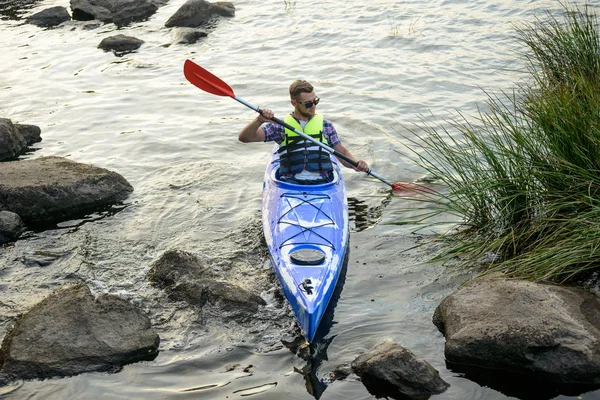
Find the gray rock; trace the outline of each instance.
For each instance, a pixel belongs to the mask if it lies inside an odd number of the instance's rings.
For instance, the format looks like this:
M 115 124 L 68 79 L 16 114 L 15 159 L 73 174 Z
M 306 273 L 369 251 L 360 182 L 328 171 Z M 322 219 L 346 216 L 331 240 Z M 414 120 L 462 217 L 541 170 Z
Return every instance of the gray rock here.
M 121 55 L 132 52 L 138 49 L 145 41 L 133 37 L 121 34 L 112 36 L 103 39 L 97 47 L 106 51 L 113 51 L 116 55 Z
M 207 32 L 203 30 L 191 28 L 175 27 L 171 32 L 172 40 L 174 44 L 192 44 L 198 41 L 198 39 L 202 38 L 207 36 Z
M 0 367 L 2 373 L 14 379 L 42 379 L 55 376 L 70 376 L 86 372 L 99 371 L 118 371 L 123 365 L 138 361 L 155 359 L 158 351 L 159 336 L 152 330 L 149 319 L 129 303 L 117 296 L 104 294 L 95 299 L 86 285 L 80 284 L 53 293 L 18 319 L 6 335 L 0 349 Z
M 71 219 L 96 210 L 100 207 L 111 205 L 125 200 L 133 190 L 132 186 L 120 175 L 105 169 L 75 162 L 59 157 L 45 157 L 37 159 L 8 162 L 1 164 L 0 171 L 0 209 L 14 212 L 20 216 L 25 223 L 38 223 Z
M 211 3 L 205 0 L 189 0 L 179 8 L 174 15 L 169 18 L 165 24 L 165 27 L 198 27 L 207 24 L 215 15 L 218 16 L 233 17 L 235 14 L 235 8 L 233 4 L 228 2 L 223 2 Z
M 24 229 L 24 224 L 21 218 L 17 214 L 7 211 L 0 211 L 0 244 L 1 244 L 15 240 L 21 235 Z
M 473 280 L 464 285 L 441 302 L 434 314 L 433 322 L 446 337 L 445 354 L 448 362 L 458 365 L 467 365 L 523 374 L 557 384 L 600 384 L 600 304 L 597 297 L 581 289 L 498 278 Z
M 438 371 L 425 361 L 417 359 L 411 351 L 389 340 L 378 345 L 368 352 L 358 357 L 351 363 L 352 371 L 360 377 L 367 388 L 380 392 L 393 388 L 404 395 L 411 396 L 440 394 L 445 391 L 450 385 L 440 378 Z
M 259 306 L 267 304 L 260 296 L 228 282 L 223 278 L 218 276 L 201 260 L 192 254 L 181 251 L 173 250 L 167 252 L 152 265 L 148 273 L 148 279 L 158 287 L 166 290 L 170 298 L 176 301 L 184 301 L 193 306 L 200 308 L 207 306 L 217 310 L 219 315 L 241 322 L 251 318 L 258 310 Z
M 53 27 L 59 25 L 64 22 L 71 20 L 71 17 L 68 12 L 64 7 L 60 6 L 56 6 L 41 11 L 30 16 L 25 20 L 29 23 L 35 25 L 39 27 Z
M 11 160 L 16 158 L 27 146 L 27 141 L 14 125 L 10 119 L 0 118 L 0 161 Z
M 73 14 L 73 19 L 84 21 L 95 19 L 99 20 L 105 23 L 114 23 L 118 26 L 125 26 L 132 22 L 142 21 L 147 19 L 157 11 L 158 7 L 154 1 L 150 0 L 71 0 L 70 3 Z
M 14 126 L 25 139 L 28 146 L 38 142 L 42 141 L 41 134 L 41 130 L 37 125 L 14 124 Z

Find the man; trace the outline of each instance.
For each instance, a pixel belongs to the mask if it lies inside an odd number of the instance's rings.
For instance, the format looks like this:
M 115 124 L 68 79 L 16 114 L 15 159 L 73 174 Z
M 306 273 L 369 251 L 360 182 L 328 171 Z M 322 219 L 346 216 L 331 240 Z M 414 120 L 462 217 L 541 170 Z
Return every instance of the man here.
M 329 181 L 331 177 L 332 165 L 327 151 L 284 127 L 271 121 L 275 114 L 270 109 L 263 109 L 256 119 L 248 124 L 239 134 L 239 140 L 244 143 L 251 142 L 263 142 L 274 141 L 279 144 L 280 160 L 280 179 L 290 182 L 304 184 L 309 184 Z M 294 111 L 284 118 L 285 122 L 315 139 L 324 143 L 338 152 L 355 161 L 354 157 L 340 142 L 336 131 L 331 122 L 316 113 L 316 107 L 320 100 L 316 95 L 311 84 L 303 80 L 297 80 L 291 84 L 289 90 L 291 101 Z M 356 168 L 342 159 L 338 160 L 346 167 L 365 172 L 369 170 L 368 164 L 362 160 L 357 160 Z

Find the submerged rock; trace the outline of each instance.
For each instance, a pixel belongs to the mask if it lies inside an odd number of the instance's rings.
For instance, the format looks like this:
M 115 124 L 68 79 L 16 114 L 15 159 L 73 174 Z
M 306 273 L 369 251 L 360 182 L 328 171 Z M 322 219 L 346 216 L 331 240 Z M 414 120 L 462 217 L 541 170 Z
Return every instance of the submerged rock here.
M 41 11 L 30 16 L 25 20 L 29 23 L 35 25 L 39 27 L 53 27 L 59 25 L 64 22 L 71 20 L 71 17 L 68 12 L 64 7 L 60 6 L 56 6 Z
M 104 38 L 97 47 L 106 51 L 113 51 L 117 55 L 123 55 L 134 51 L 138 49 L 144 42 L 144 41 L 131 36 L 128 36 L 121 34 Z
M 154 262 L 148 274 L 148 278 L 158 287 L 166 290 L 170 298 L 176 301 L 184 301 L 193 306 L 202 308 L 208 305 L 217 310 L 220 315 L 239 321 L 244 321 L 252 317 L 265 302 L 260 296 L 241 287 L 228 282 L 223 278 L 216 275 L 208 265 L 196 256 L 182 251 L 170 250 Z
M 192 44 L 198 41 L 199 39 L 207 36 L 207 32 L 203 30 L 191 28 L 175 27 L 171 32 L 172 40 L 174 44 Z
M 205 0 L 188 0 L 165 23 L 165 27 L 189 27 L 193 28 L 205 25 L 215 16 L 233 17 L 235 14 L 235 6 L 229 2 L 221 2 L 211 3 Z
M 111 205 L 125 200 L 133 190 L 132 186 L 120 175 L 102 168 L 75 162 L 59 157 L 44 157 L 36 159 L 3 163 L 0 169 L 0 210 L 5 210 L 13 212 L 19 215 L 25 223 L 38 223 L 71 219 L 96 210 L 100 207 Z
M 0 211 L 0 244 L 1 244 L 15 240 L 20 236 L 24 229 L 24 224 L 21 218 L 17 214 L 7 211 Z
M 396 391 L 405 396 L 415 396 L 439 394 L 445 391 L 450 385 L 441 378 L 438 372 L 426 361 L 417 359 L 411 351 L 389 340 L 378 345 L 366 353 L 356 358 L 351 364 L 352 371 L 360 377 L 365 385 L 371 392 L 380 395 L 393 395 L 392 391 Z M 335 370 L 342 376 L 347 375 L 347 368 L 341 367 Z
M 600 384 L 600 303 L 596 296 L 581 289 L 523 281 L 495 278 L 471 280 L 442 301 L 435 312 L 433 322 L 446 337 L 445 353 L 447 361 L 456 365 L 466 365 L 528 375 L 534 378 L 541 379 L 557 384 Z
M 55 376 L 70 376 L 86 372 L 99 371 L 117 372 L 123 365 L 143 360 L 151 360 L 156 357 L 160 340 L 157 334 L 152 330 L 149 319 L 127 301 L 115 295 L 102 294 L 95 299 L 86 285 L 79 284 L 55 292 L 39 303 L 28 312 L 19 318 L 6 335 L 0 349 L 0 372 L 11 379 L 42 379 Z

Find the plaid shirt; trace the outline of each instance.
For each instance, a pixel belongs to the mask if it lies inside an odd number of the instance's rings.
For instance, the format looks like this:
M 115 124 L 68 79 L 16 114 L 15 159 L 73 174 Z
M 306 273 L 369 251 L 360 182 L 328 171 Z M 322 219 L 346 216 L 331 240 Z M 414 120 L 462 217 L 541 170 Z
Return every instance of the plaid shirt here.
M 273 141 L 277 143 L 277 144 L 281 144 L 285 138 L 285 128 L 278 124 L 270 122 L 262 125 L 262 129 L 265 134 L 265 142 Z M 327 120 L 323 120 L 323 136 L 327 141 L 329 146 L 333 147 L 340 143 L 337 133 L 332 123 Z

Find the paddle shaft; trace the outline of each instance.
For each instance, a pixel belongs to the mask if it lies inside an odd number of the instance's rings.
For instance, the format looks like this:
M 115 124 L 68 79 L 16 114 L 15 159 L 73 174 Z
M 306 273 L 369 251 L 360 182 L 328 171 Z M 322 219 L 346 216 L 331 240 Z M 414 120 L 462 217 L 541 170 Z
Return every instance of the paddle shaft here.
M 350 158 L 339 152 L 327 145 L 298 130 L 280 119 L 275 117 L 270 120 L 294 132 L 299 135 L 305 139 L 310 141 L 316 145 L 322 148 L 331 154 L 335 155 L 338 158 L 342 159 L 357 168 L 358 163 Z M 262 110 L 255 106 L 236 96 L 233 96 L 233 99 L 261 114 L 262 114 Z M 389 181 L 381 177 L 374 172 L 369 169 L 366 173 L 371 176 L 392 187 L 393 187 L 392 182 Z

